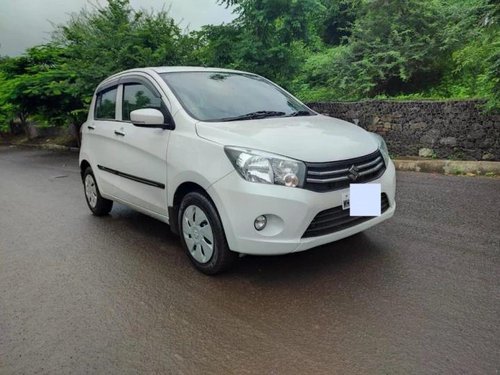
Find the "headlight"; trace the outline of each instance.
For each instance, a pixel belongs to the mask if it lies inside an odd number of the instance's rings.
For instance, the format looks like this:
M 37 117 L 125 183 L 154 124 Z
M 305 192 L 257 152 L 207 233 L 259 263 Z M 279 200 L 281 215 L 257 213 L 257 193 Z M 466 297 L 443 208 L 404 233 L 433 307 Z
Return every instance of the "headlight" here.
M 387 146 L 385 140 L 379 135 L 375 133 L 372 133 L 375 137 L 377 140 L 379 144 L 379 149 L 384 159 L 385 165 L 387 166 L 390 159 L 390 158 Z
M 254 182 L 281 185 L 291 187 L 302 187 L 305 179 L 305 166 L 302 162 L 281 156 L 259 151 L 235 147 L 225 147 L 225 152 L 239 174 L 247 181 Z

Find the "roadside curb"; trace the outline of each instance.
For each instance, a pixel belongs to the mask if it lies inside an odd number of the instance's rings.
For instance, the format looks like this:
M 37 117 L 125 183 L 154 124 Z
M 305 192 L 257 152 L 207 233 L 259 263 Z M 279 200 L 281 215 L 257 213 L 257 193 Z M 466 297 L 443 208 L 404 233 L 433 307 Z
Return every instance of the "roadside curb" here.
M 454 175 L 483 175 L 491 177 L 500 176 L 500 162 L 488 161 L 470 161 L 448 160 L 430 160 L 422 159 L 416 160 L 394 159 L 393 161 L 398 171 L 409 171 L 435 173 Z
M 77 147 L 73 147 L 61 145 L 53 144 L 4 144 L 7 146 L 21 147 L 42 149 L 45 150 L 60 151 L 64 151 L 79 152 L 80 149 Z

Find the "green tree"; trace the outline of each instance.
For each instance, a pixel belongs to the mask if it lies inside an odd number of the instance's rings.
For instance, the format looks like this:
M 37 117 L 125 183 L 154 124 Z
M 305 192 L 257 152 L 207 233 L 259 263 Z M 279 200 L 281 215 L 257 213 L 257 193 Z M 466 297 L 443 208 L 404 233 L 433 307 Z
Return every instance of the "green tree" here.
M 137 67 L 182 64 L 189 59 L 192 52 L 192 39 L 181 33 L 180 29 L 166 11 L 155 13 L 132 9 L 128 0 L 109 0 L 106 6 L 97 6 L 91 10 L 83 9 L 80 13 L 73 15 L 68 23 L 57 28 L 52 42 L 29 49 L 23 56 L 0 61 L 0 105 L 4 119 L 0 119 L 5 124 L 10 116 L 19 117 L 24 125 L 28 117 L 36 116 L 37 120 L 56 125 L 82 122 L 86 115 L 94 89 L 103 79 L 119 71 Z
M 488 0 L 447 0 L 443 5 L 443 10 L 450 21 L 445 28 L 445 34 L 452 51 L 442 83 L 434 89 L 443 96 L 488 98 L 488 109 L 500 108 L 500 26 L 499 21 L 500 5 Z
M 216 65 L 252 71 L 265 76 L 285 86 L 290 86 L 290 79 L 299 69 L 305 58 L 306 51 L 310 46 L 317 45 L 320 40 L 317 34 L 315 20 L 324 8 L 320 0 L 228 0 L 218 2 L 227 6 L 233 6 L 237 17 L 233 22 L 227 25 L 205 27 L 199 34 L 201 43 L 200 54 L 200 61 L 207 65 Z
M 181 65 L 188 59 L 191 52 L 191 42 L 188 36 L 183 35 L 180 28 L 165 10 L 155 13 L 148 12 L 141 10 L 134 10 L 130 5 L 128 0 L 108 0 L 108 4 L 104 7 L 99 7 L 89 10 L 84 10 L 73 16 L 67 24 L 59 27 L 55 36 L 58 44 L 65 47 L 69 61 L 78 73 L 75 84 L 83 100 L 83 104 L 87 105 L 97 84 L 106 77 L 123 70 L 140 67 L 166 65 Z
M 26 126 L 28 116 L 37 116 L 41 118 L 51 118 L 54 123 L 59 124 L 64 123 L 72 117 L 71 112 L 77 107 L 79 102 L 78 93 L 74 91 L 72 84 L 72 73 L 63 60 L 64 50 L 56 46 L 50 44 L 29 49 L 23 56 L 6 60 L 0 67 L 3 83 L 0 90 L 0 106 L 6 106 L 9 110 L 9 114 L 20 119 L 22 125 Z
M 352 52 L 351 68 L 351 79 L 360 85 L 360 93 L 364 95 L 373 95 L 381 93 L 396 94 L 409 90 L 418 89 L 425 85 L 434 83 L 439 80 L 443 59 L 443 48 L 445 47 L 440 29 L 442 20 L 433 1 L 425 0 L 375 0 L 364 3 L 361 9 L 361 13 L 355 21 L 349 42 Z
M 328 45 L 338 45 L 351 35 L 352 26 L 357 16 L 361 4 L 361 0 L 339 0 L 335 1 L 329 0 L 323 0 L 325 11 L 321 13 L 319 29 L 319 34 L 324 42 Z

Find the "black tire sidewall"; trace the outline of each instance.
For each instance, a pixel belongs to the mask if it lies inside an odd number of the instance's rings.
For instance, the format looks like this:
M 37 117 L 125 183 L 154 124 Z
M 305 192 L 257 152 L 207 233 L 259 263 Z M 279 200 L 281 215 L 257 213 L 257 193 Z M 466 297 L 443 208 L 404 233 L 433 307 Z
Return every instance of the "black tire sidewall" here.
M 87 205 L 94 215 L 98 216 L 102 216 L 108 214 L 111 210 L 113 202 L 102 197 L 100 193 L 98 185 L 94 174 L 91 167 L 87 167 L 84 172 L 83 179 L 85 198 Z M 97 199 L 95 207 L 92 207 L 87 197 L 86 193 L 85 180 L 87 175 L 91 175 L 94 181 L 96 189 Z
M 217 211 L 212 202 L 204 195 L 198 192 L 191 192 L 184 197 L 181 203 L 178 213 L 179 232 L 182 244 L 191 261 L 197 269 L 206 274 L 212 275 L 227 269 L 238 255 L 229 249 L 221 221 Z M 183 216 L 186 209 L 192 205 L 196 206 L 204 212 L 211 226 L 214 240 L 214 250 L 211 259 L 206 263 L 201 263 L 193 258 L 186 244 L 183 231 Z

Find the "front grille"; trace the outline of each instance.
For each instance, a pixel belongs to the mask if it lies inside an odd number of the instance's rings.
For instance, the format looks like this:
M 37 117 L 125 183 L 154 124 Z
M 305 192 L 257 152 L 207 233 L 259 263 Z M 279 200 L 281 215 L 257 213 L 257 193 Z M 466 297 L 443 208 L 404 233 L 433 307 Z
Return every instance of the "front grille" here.
M 349 187 L 349 183 L 365 183 L 379 178 L 384 172 L 386 168 L 381 152 L 377 151 L 368 155 L 352 159 L 332 162 L 314 163 L 306 162 L 307 172 L 304 187 L 306 189 L 318 192 L 325 192 L 343 189 Z M 357 178 L 353 177 L 357 174 Z
M 320 236 L 333 233 L 356 225 L 368 220 L 372 219 L 372 217 L 360 217 L 350 216 L 350 209 L 343 210 L 341 205 L 333 208 L 322 211 L 317 214 L 303 235 L 302 238 Z M 381 199 L 381 213 L 385 212 L 389 207 L 389 201 L 386 194 L 382 192 Z

